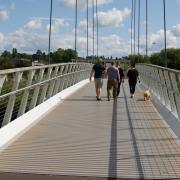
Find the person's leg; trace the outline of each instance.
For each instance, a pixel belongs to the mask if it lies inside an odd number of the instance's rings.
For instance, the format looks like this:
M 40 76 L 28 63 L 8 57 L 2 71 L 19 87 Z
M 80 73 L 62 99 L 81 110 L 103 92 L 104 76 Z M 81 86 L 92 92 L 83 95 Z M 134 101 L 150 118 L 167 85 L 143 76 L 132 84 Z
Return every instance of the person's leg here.
M 120 80 L 119 84 L 118 82 L 117 92 L 117 96 L 119 96 L 121 84 L 122 80 Z
M 117 96 L 119 96 L 120 90 L 120 83 L 118 83 L 117 88 Z
M 130 90 L 131 98 L 133 97 L 133 86 L 132 82 L 129 81 L 129 86 Z
M 117 96 L 117 84 L 118 84 L 116 80 L 114 80 L 113 83 L 113 98 L 116 98 Z
M 96 99 L 98 99 L 98 79 L 94 79 L 95 87 L 96 95 Z
M 103 84 L 103 79 L 101 78 L 98 79 L 97 88 L 97 100 L 101 100 L 101 91 Z
M 107 94 L 108 102 L 110 99 L 112 86 L 112 81 L 108 80 L 107 83 Z

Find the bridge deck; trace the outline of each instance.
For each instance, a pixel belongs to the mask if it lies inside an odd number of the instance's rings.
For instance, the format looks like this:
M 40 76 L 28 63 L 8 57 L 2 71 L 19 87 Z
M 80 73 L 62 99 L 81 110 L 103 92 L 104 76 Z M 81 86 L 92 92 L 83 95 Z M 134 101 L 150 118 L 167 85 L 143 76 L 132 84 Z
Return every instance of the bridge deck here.
M 61 179 L 80 180 L 112 179 L 106 177 L 113 177 L 117 179 L 173 179 L 180 179 L 180 148 L 178 140 L 173 134 L 171 130 L 155 109 L 151 101 L 143 102 L 142 93 L 138 89 L 133 99 L 129 99 L 129 92 L 127 83 L 124 83 L 124 88 L 122 88 L 120 96 L 116 101 L 112 100 L 109 102 L 106 98 L 106 85 L 104 85 L 102 95 L 103 101 L 97 102 L 94 97 L 94 84 L 90 83 L 74 94 L 66 99 L 51 112 L 40 122 L 22 136 L 14 143 L 1 153 L 0 164 L 0 179 L 7 180 L 11 179 L 16 180 L 37 180 L 41 179 L 46 180 L 57 180 Z

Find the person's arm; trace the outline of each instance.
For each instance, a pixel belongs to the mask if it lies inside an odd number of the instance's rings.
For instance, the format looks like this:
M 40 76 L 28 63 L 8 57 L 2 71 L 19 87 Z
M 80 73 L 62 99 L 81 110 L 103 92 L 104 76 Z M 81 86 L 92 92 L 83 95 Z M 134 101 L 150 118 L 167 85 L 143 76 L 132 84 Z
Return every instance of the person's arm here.
M 121 79 L 122 84 L 124 81 L 124 71 L 121 67 L 121 78 L 120 76 Z
M 120 76 L 118 68 L 117 70 L 117 79 L 119 83 L 120 81 Z
M 89 78 L 91 82 L 92 78 L 92 77 L 94 73 L 94 69 L 92 68 L 90 75 L 90 78 Z

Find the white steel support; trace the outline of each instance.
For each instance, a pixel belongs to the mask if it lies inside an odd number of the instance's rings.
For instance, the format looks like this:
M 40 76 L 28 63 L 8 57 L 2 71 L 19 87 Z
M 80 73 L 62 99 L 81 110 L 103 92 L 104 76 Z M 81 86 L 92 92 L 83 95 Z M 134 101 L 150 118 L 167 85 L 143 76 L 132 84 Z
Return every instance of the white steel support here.
M 169 78 L 169 73 L 166 69 L 166 71 L 164 71 L 164 75 L 167 89 L 169 99 L 170 103 L 170 107 L 173 114 L 175 114 L 175 116 L 177 116 L 177 112 L 175 102 L 173 88 L 171 84 L 170 77 Z
M 29 109 L 32 109 L 36 106 L 38 97 L 39 96 L 40 86 L 37 86 L 34 90 L 33 96 L 31 101 Z M 41 82 L 43 79 L 43 77 L 45 69 L 40 69 L 40 71 L 38 77 L 38 82 Z
M 40 95 L 40 98 L 38 104 L 40 104 L 45 101 L 46 97 L 46 95 L 49 83 L 47 83 L 42 86 L 42 91 Z M 47 80 L 50 79 L 52 71 L 53 68 L 51 67 L 47 69 L 49 70 L 48 71 L 45 79 Z
M 177 83 L 178 77 L 177 78 L 175 73 L 171 73 L 170 71 L 170 80 L 172 83 L 172 87 L 174 94 L 174 101 L 176 110 L 174 111 L 178 114 L 177 115 L 179 118 L 180 120 L 180 100 L 179 91 Z
M 4 82 L 6 78 L 6 75 L 0 75 L 0 95 L 1 93 L 1 92 Z
M 15 94 L 11 95 L 10 95 L 8 103 L 4 117 L 3 121 L 2 126 L 4 126 L 10 122 L 11 120 L 13 110 L 15 102 L 16 96 Z M 16 71 L 14 80 L 13 84 L 12 91 L 16 91 L 18 89 L 19 85 L 23 72 L 17 72 Z
M 21 101 L 20 107 L 18 113 L 18 117 L 22 115 L 22 113 L 23 115 L 26 109 L 28 99 L 29 95 L 29 93 L 30 89 L 26 89 L 28 90 L 25 90 Z M 26 86 L 30 86 L 32 84 L 32 80 L 34 76 L 35 72 L 35 70 L 31 70 L 28 75 L 28 80 Z
M 52 97 L 53 93 L 53 88 L 54 90 L 56 80 L 54 80 L 50 82 L 50 84 L 47 94 L 47 98 L 48 98 Z M 58 65 L 55 69 L 53 76 L 54 77 L 56 77 L 58 73 L 59 67 Z
M 162 90 L 163 94 L 163 102 L 166 107 L 170 110 L 171 110 L 170 106 L 170 102 L 169 99 L 166 85 L 163 71 L 165 71 L 160 69 L 159 70 L 160 80 L 162 87 L 163 92 Z
M 62 78 L 58 78 L 56 81 L 53 93 L 53 95 L 57 94 L 59 92 L 59 88 Z M 63 71 L 64 71 L 65 65 L 61 66 L 60 65 L 60 69 L 58 75 L 62 75 Z

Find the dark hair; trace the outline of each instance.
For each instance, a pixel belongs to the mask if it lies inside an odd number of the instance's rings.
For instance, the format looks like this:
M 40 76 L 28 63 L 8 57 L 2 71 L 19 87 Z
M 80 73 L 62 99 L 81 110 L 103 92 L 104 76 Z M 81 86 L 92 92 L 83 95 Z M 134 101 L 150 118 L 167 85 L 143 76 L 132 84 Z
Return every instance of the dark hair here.
M 112 60 L 111 65 L 114 66 L 115 64 L 114 60 L 113 62 Z
M 131 63 L 131 67 L 135 67 L 135 63 Z

